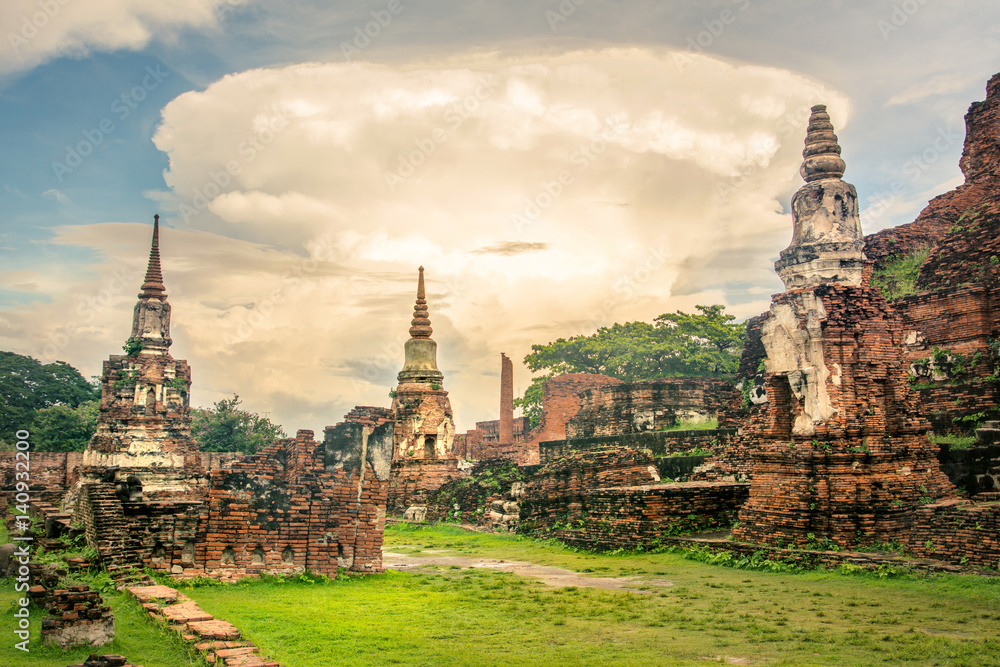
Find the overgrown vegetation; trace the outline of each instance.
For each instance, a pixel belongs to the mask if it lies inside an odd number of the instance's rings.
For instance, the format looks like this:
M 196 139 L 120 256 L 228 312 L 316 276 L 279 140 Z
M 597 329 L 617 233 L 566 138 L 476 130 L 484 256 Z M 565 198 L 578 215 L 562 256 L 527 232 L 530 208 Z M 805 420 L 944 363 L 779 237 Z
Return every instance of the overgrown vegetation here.
M 921 265 L 927 258 L 931 250 L 930 245 L 919 249 L 912 253 L 901 257 L 891 257 L 882 267 L 875 270 L 872 276 L 871 285 L 880 291 L 889 302 L 916 293 L 916 283 Z
M 126 355 L 131 357 L 138 355 L 140 351 L 144 349 L 145 345 L 141 339 L 130 339 L 123 344 L 122 348 Z
M 79 451 L 84 449 L 96 427 L 96 413 L 100 390 L 96 383 L 88 382 L 75 367 L 61 361 L 43 364 L 33 358 L 6 351 L 0 351 L 0 451 L 12 451 L 14 443 L 13 436 L 17 430 L 26 429 L 31 432 L 33 449 L 37 451 Z
M 200 451 L 211 452 L 242 452 L 248 454 L 255 453 L 275 440 L 286 437 L 286 434 L 281 426 L 273 423 L 265 416 L 240 409 L 241 400 L 235 393 L 231 399 L 223 399 L 215 403 L 213 408 L 195 408 L 191 409 L 192 421 L 192 436 L 198 444 Z
M 1000 628 L 1000 581 L 970 576 L 915 576 L 904 572 L 860 573 L 853 566 L 834 571 L 796 572 L 761 555 L 593 554 L 522 536 L 471 533 L 447 524 L 427 527 L 395 526 L 386 529 L 386 545 L 392 552 L 415 555 L 472 557 L 561 567 L 580 574 L 570 587 L 550 587 L 533 578 L 482 568 L 464 569 L 455 565 L 430 565 L 418 571 L 310 582 L 272 579 L 229 586 L 197 587 L 183 591 L 208 612 L 237 624 L 251 640 L 282 663 L 299 667 L 384 664 L 447 665 L 690 665 L 727 661 L 745 664 L 796 665 L 941 664 L 975 666 L 1000 663 L 1000 645 L 994 640 Z M 593 577 L 627 577 L 632 591 L 606 590 L 588 586 Z
M 951 449 L 966 449 L 975 445 L 976 439 L 974 435 L 970 436 L 965 436 L 949 435 L 948 434 L 938 436 L 936 435 L 929 438 L 934 444 L 945 444 L 949 445 Z
M 525 480 L 525 472 L 515 463 L 505 459 L 495 458 L 478 461 L 468 476 L 452 480 L 430 495 L 427 501 L 428 512 L 445 520 L 473 522 L 481 516 L 486 500 L 491 496 L 506 492 L 514 483 Z

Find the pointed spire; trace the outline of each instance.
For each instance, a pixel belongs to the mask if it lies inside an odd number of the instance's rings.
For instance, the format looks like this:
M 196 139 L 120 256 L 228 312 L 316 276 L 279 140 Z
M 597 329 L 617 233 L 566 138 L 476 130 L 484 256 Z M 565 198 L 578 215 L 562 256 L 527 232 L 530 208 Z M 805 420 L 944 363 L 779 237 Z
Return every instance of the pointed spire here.
M 834 127 L 824 105 L 812 106 L 803 153 L 804 160 L 800 169 L 800 173 L 807 182 L 831 178 L 842 178 L 846 167 L 844 160 L 840 157 L 841 151 L 837 136 L 834 132 Z
M 430 325 L 429 312 L 425 296 L 424 273 L 424 267 L 420 265 L 419 272 L 417 294 L 410 331 L 411 338 L 418 339 L 429 339 L 433 331 Z
M 793 236 L 790 245 L 781 252 L 775 267 L 787 290 L 814 287 L 823 284 L 861 285 L 866 258 L 863 252 L 864 240 L 858 212 L 857 193 L 853 185 L 842 180 L 846 165 L 840 155 L 841 149 L 825 105 L 815 105 L 811 110 L 800 173 L 806 182 L 792 197 Z
M 159 214 L 154 215 L 154 227 L 146 275 L 145 280 L 141 288 L 140 298 L 165 298 L 166 296 L 160 262 L 159 249 L 159 230 L 158 226 Z

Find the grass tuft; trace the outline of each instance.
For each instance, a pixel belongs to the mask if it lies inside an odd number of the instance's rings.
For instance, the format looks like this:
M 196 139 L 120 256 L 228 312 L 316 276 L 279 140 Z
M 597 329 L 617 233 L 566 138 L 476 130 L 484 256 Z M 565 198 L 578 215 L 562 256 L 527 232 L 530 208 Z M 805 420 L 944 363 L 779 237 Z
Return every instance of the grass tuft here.
M 896 300 L 916 293 L 916 281 L 919 275 L 920 268 L 932 249 L 928 246 L 902 257 L 893 257 L 881 268 L 875 271 L 871 280 L 872 287 L 877 288 L 888 301 Z

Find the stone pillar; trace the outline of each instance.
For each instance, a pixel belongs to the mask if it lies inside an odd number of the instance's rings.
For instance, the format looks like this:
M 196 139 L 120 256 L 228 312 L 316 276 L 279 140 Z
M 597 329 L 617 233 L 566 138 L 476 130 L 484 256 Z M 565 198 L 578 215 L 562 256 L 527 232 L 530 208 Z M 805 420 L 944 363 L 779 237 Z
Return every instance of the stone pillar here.
M 501 353 L 500 403 L 499 412 L 499 433 L 498 446 L 507 447 L 513 444 L 513 395 L 512 362 L 505 354 Z

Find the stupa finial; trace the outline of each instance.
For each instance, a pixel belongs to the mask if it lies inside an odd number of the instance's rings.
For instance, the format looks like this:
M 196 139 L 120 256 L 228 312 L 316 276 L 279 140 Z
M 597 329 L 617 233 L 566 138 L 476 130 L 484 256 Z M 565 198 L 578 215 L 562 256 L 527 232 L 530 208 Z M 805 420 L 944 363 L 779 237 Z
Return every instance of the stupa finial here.
M 792 197 L 793 238 L 789 246 L 781 252 L 775 268 L 788 290 L 813 287 L 823 284 L 861 285 L 865 260 L 863 234 L 861 228 L 855 186 L 842 180 L 846 165 L 840 155 L 841 149 L 825 105 L 815 105 L 811 110 L 800 173 L 806 182 Z
M 429 339 L 433 332 L 429 316 L 429 311 L 425 296 L 424 267 L 420 265 L 419 272 L 417 294 L 411 325 L 409 331 L 411 338 L 418 339 Z
M 158 224 L 159 216 L 157 213 L 154 217 L 154 227 L 146 275 L 144 282 L 141 288 L 140 298 L 165 298 L 166 296 L 160 261 L 159 248 L 159 233 Z
M 824 105 L 812 106 L 803 155 L 804 160 L 800 169 L 800 174 L 808 182 L 829 178 L 841 178 L 845 172 L 846 164 L 840 156 L 841 152 L 837 136 L 834 131 L 834 127 Z

